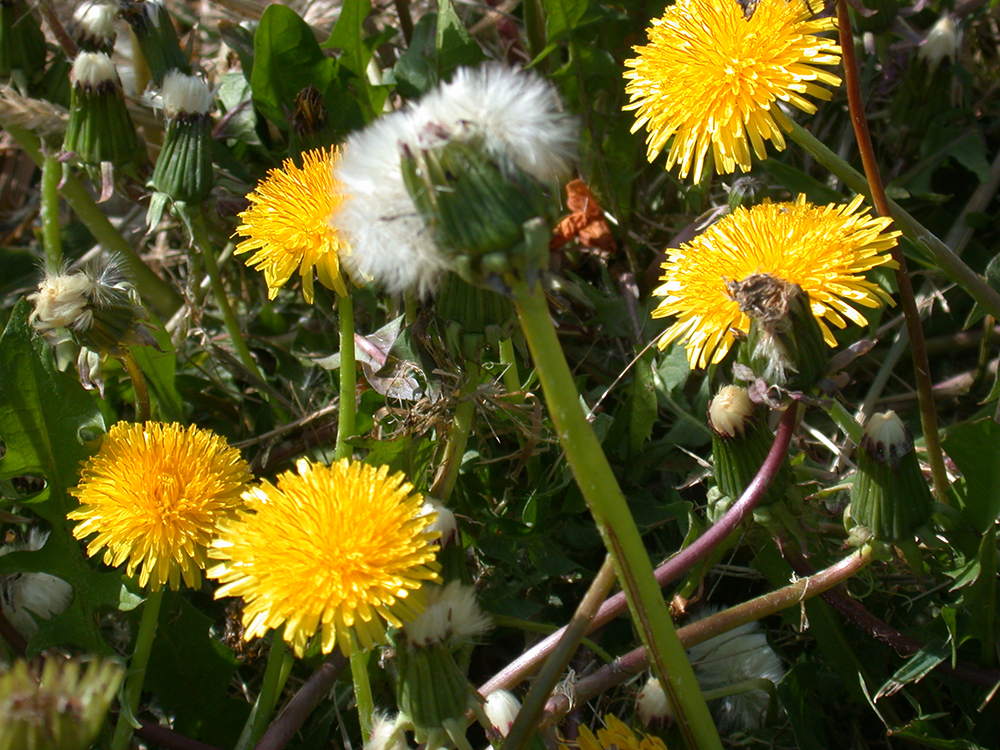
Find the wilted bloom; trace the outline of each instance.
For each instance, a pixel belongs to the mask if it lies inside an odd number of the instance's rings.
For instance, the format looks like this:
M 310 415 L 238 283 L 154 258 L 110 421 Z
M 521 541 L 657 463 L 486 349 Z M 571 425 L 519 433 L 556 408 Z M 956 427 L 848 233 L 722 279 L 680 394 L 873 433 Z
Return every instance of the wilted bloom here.
M 668 251 L 660 286 L 653 294 L 664 298 L 652 313 L 653 318 L 673 317 L 677 319 L 659 338 L 660 349 L 679 339 L 685 343 L 691 367 L 700 368 L 722 361 L 735 340 L 734 331 L 748 332 L 751 321 L 731 295 L 730 286 L 755 275 L 767 275 L 802 288 L 808 297 L 826 343 L 833 347 L 836 342 L 826 322 L 844 329 L 847 319 L 861 326 L 868 323 L 854 305 L 875 309 L 891 299 L 883 289 L 863 276 L 864 272 L 879 265 L 896 267 L 886 251 L 895 246 L 899 232 L 885 232 L 892 219 L 868 216 L 868 211 L 857 212 L 863 198 L 859 195 L 850 204 L 818 206 L 807 203 L 803 194 L 793 203 L 763 203 L 750 209 L 740 207 L 681 248 Z
M 411 750 L 400 722 L 398 716 L 392 717 L 377 711 L 373 716 L 370 736 L 368 741 L 364 743 L 363 750 Z
M 648 158 L 651 162 L 673 137 L 667 160 L 667 169 L 680 164 L 679 176 L 686 177 L 693 166 L 695 182 L 699 182 L 708 153 L 718 173 L 732 173 L 738 167 L 745 172 L 751 168 L 751 148 L 758 159 L 766 156 L 765 141 L 770 140 L 779 151 L 785 144 L 782 130 L 789 131 L 792 124 L 778 102 L 785 102 L 812 114 L 817 108 L 806 96 L 830 100 L 831 92 L 818 84 L 839 85 L 840 78 L 816 65 L 837 65 L 840 49 L 833 41 L 816 35 L 836 28 L 835 18 L 812 18 L 820 6 L 811 7 L 808 0 L 681 0 L 667 8 L 663 17 L 652 21 L 647 45 L 634 48 L 639 57 L 626 61 L 630 102 L 624 109 L 637 111 L 633 132 L 646 126 Z
M 768 644 L 758 622 L 750 622 L 711 638 L 689 649 L 687 653 L 720 733 L 729 734 L 735 731 L 756 729 L 762 725 L 770 699 L 769 691 L 749 683 L 745 690 L 713 699 L 710 691 L 723 690 L 752 680 L 766 680 L 773 683 L 779 682 L 784 673 L 784 665 Z M 712 614 L 715 609 L 702 611 L 701 616 Z
M 239 254 L 255 252 L 246 262 L 264 273 L 270 299 L 275 298 L 279 288 L 285 285 L 297 269 L 302 279 L 303 295 L 307 302 L 313 303 L 313 268 L 324 286 L 346 297 L 347 291 L 340 269 L 342 248 L 341 234 L 330 220 L 343 199 L 342 189 L 333 171 L 340 159 L 340 151 L 335 147 L 331 150 L 319 149 L 303 154 L 303 168 L 297 167 L 292 159 L 285 160 L 281 169 L 271 169 L 268 175 L 247 198 L 253 205 L 239 215 L 243 222 L 235 232 L 247 238 L 239 243 L 235 252 Z
M 353 252 L 344 262 L 358 281 L 372 280 L 392 293 L 414 290 L 423 294 L 434 287 L 440 274 L 453 266 L 453 260 L 437 246 L 436 228 L 428 226 L 405 183 L 402 168 L 404 158 L 413 159 L 427 152 L 437 156 L 451 146 L 466 150 L 464 158 L 502 165 L 501 172 L 523 174 L 528 179 L 548 184 L 565 176 L 575 149 L 576 124 L 561 111 L 554 89 L 535 74 L 494 64 L 457 70 L 452 80 L 426 95 L 417 105 L 382 117 L 349 139 L 336 175 L 343 185 L 346 199 L 335 220 L 347 235 Z M 466 221 L 488 222 L 495 217 L 465 216 Z
M 918 52 L 919 59 L 927 61 L 932 74 L 946 57 L 954 65 L 961 45 L 961 34 L 950 14 L 946 11 L 928 32 L 925 39 Z
M 9 573 L 0 577 L 0 608 L 7 619 L 26 639 L 38 631 L 37 617 L 48 619 L 63 612 L 69 606 L 73 593 L 72 587 L 65 581 L 48 573 L 36 572 Z M 49 532 L 37 527 L 32 527 L 25 538 L 0 546 L 0 556 L 19 551 L 36 551 L 42 549 L 49 537 Z
M 587 726 L 581 726 L 579 736 L 574 746 L 582 750 L 666 750 L 666 746 L 660 738 L 639 733 L 638 735 L 623 722 L 613 715 L 609 714 L 604 718 L 606 727 L 597 731 L 596 736 Z M 562 744 L 560 750 L 569 750 L 569 746 Z
M 40 675 L 34 674 L 24 661 L 18 661 L 6 672 L 0 675 L 0 750 L 87 750 L 96 738 L 124 675 L 124 668 L 111 661 L 92 661 L 82 670 L 78 661 L 65 661 L 54 657 L 46 660 Z
M 91 557 L 104 548 L 104 563 L 115 566 L 127 561 L 126 571 L 129 576 L 139 567 L 139 585 L 156 591 L 169 583 L 171 589 L 178 590 L 181 576 L 189 587 L 197 587 L 208 558 L 207 549 L 217 533 L 217 523 L 234 514 L 249 476 L 249 468 L 236 449 L 230 447 L 222 436 L 194 426 L 150 422 L 143 424 L 119 423 L 113 426 L 103 441 L 99 452 L 83 466 L 81 483 L 72 491 L 82 506 L 68 514 L 68 519 L 82 521 L 72 531 L 79 540 L 96 533 L 86 549 Z
M 424 606 L 423 581 L 437 580 L 434 535 L 426 530 L 435 517 L 420 514 L 422 499 L 400 473 L 389 475 L 387 467 L 378 468 L 345 460 L 327 466 L 298 460 L 296 470 L 279 475 L 276 486 L 266 481 L 243 494 L 248 510 L 240 512 L 238 518 L 223 523 L 219 539 L 213 544 L 212 557 L 222 561 L 207 572 L 223 583 L 215 597 L 238 596 L 244 598 L 243 622 L 247 641 L 284 624 L 284 638 L 301 657 L 313 635 L 318 633 L 323 654 L 337 648 L 349 655 L 355 644 L 364 650 L 385 639 L 386 622 L 398 628 L 421 612 Z

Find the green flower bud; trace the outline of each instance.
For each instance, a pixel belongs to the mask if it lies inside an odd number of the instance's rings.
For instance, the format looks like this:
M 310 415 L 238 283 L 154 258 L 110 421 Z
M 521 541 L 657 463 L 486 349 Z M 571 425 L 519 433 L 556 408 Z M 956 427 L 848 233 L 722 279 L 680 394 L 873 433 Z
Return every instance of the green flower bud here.
M 434 309 L 436 318 L 445 334 L 446 343 L 455 359 L 477 362 L 481 361 L 480 355 L 483 344 L 499 338 L 501 331 L 508 331 L 515 321 L 513 305 L 508 298 L 488 289 L 472 285 L 454 274 L 449 274 L 443 279 Z
M 93 661 L 81 672 L 81 663 L 56 657 L 46 660 L 40 676 L 32 673 L 25 661 L 18 661 L 0 677 L 0 750 L 85 750 L 91 746 L 105 719 L 110 704 L 116 693 L 124 675 L 123 668 L 111 661 Z
M 63 148 L 65 152 L 73 152 L 82 163 L 92 167 L 108 164 L 116 166 L 139 162 L 145 159 L 144 147 L 137 134 L 127 110 L 119 76 L 111 59 L 104 53 L 81 52 L 74 61 L 71 76 L 70 112 Z
M 899 543 L 912 541 L 915 530 L 929 521 L 933 501 L 927 482 L 921 471 L 910 432 L 893 410 L 869 417 L 858 452 L 858 468 L 851 494 L 850 518 L 853 522 L 870 530 L 872 537 L 880 541 Z
M 130 26 L 134 42 L 133 49 L 141 53 L 148 68 L 151 79 L 158 86 L 162 85 L 166 74 L 173 69 L 186 74 L 191 74 L 190 62 L 182 50 L 170 16 L 161 0 L 120 0 L 121 14 Z
M 764 273 L 751 275 L 742 280 L 726 281 L 729 295 L 738 303 L 740 310 L 751 318 L 750 329 L 741 350 L 739 359 L 768 384 L 791 390 L 805 390 L 813 386 L 827 369 L 828 358 L 822 332 L 810 306 L 809 297 L 798 284 L 792 284 L 772 275 Z
M 154 189 L 170 196 L 173 200 L 191 203 L 201 202 L 207 198 L 213 185 L 214 175 L 212 164 L 212 120 L 209 114 L 213 101 L 211 90 L 202 79 L 171 70 L 165 77 L 162 92 L 162 101 L 167 120 L 163 145 L 151 181 Z
M 722 494 L 737 500 L 756 475 L 768 454 L 774 439 L 774 434 L 766 425 L 764 407 L 751 402 L 747 389 L 731 385 L 722 388 L 709 405 L 708 420 L 712 433 L 713 457 L 716 481 Z M 786 456 L 760 505 L 768 505 L 783 497 L 791 476 L 790 466 Z

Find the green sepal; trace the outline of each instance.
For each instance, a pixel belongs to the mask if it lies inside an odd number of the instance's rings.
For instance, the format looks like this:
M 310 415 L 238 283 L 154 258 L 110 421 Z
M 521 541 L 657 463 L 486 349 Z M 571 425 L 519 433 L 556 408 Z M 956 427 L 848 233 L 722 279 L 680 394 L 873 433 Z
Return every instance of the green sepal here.
M 121 16 L 128 24 L 149 70 L 151 78 L 157 86 L 161 86 L 166 73 L 172 70 L 177 70 L 189 76 L 192 72 L 190 62 L 182 49 L 168 11 L 162 3 L 148 3 L 143 0 L 122 0 Z M 155 14 L 156 18 L 152 18 L 150 14 Z
M 208 197 L 214 182 L 212 163 L 212 120 L 208 114 L 192 114 L 182 113 L 168 119 L 163 145 L 150 182 L 156 191 L 169 195 L 173 200 L 188 203 L 200 203 Z
M 139 164 L 145 160 L 145 147 L 137 133 L 127 110 L 123 93 L 119 85 L 110 81 L 105 85 L 92 90 L 80 85 L 73 85 L 70 96 L 70 110 L 63 150 L 75 153 L 81 163 L 91 166 L 98 166 L 102 163 L 110 163 L 117 167 L 127 164 Z
M 472 690 L 466 676 L 459 668 L 450 650 L 442 643 L 423 648 L 413 648 L 406 642 L 405 635 L 397 631 L 394 636 L 397 646 L 397 705 L 401 714 L 407 717 L 414 726 L 418 743 L 425 732 L 442 727 L 446 720 L 463 717 L 469 707 Z
M 20 70 L 29 79 L 44 68 L 46 60 L 46 50 L 44 34 L 25 0 L 0 0 L 0 78 L 8 78 L 14 70 Z
M 713 460 L 717 485 L 723 494 L 735 500 L 739 498 L 756 475 L 767 457 L 774 439 L 774 434 L 767 428 L 761 407 L 757 406 L 751 418 L 746 420 L 744 431 L 732 437 L 712 431 Z M 790 463 L 786 454 L 772 482 L 759 505 L 765 506 L 783 498 L 791 477 Z

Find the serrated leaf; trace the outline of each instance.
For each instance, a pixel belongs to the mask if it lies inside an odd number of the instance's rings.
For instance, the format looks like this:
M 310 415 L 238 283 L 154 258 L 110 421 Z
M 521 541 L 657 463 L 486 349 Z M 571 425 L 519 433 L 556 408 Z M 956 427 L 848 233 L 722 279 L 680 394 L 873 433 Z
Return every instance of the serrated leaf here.
M 1000 425 L 988 418 L 960 425 L 954 429 L 943 442 L 943 448 L 962 473 L 964 481 L 954 485 L 963 518 L 980 533 L 984 533 L 1000 515 Z
M 475 66 L 484 61 L 486 57 L 479 45 L 471 36 L 456 12 L 452 0 L 438 0 L 438 14 L 436 35 L 437 65 L 437 75 L 439 81 L 447 80 L 453 71 L 462 66 Z

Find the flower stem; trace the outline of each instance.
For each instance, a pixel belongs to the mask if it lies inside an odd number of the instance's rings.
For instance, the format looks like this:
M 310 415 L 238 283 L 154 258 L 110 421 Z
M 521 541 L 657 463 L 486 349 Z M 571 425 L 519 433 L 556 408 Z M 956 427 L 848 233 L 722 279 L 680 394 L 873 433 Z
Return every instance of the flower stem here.
M 513 403 L 520 404 L 524 402 L 524 396 L 520 393 L 521 385 L 513 343 L 511 338 L 507 337 L 500 340 L 499 345 L 500 364 L 504 367 L 503 376 L 504 385 Z
M 199 251 L 209 277 L 215 298 L 233 346 L 241 362 L 257 379 L 264 381 L 263 376 L 251 354 L 243 336 L 238 322 L 228 299 L 215 256 L 214 245 L 205 228 L 203 211 L 199 208 L 185 207 L 183 211 L 188 219 L 185 223 L 190 229 L 193 241 Z
M 59 198 L 58 185 L 63 172 L 63 166 L 52 154 L 44 157 L 42 167 L 40 209 L 42 229 L 42 235 L 46 261 L 46 270 L 50 272 L 58 272 L 63 262 L 59 216 Z
M 350 457 L 353 451 L 347 440 L 355 434 L 356 419 L 356 360 L 354 334 L 353 298 L 349 290 L 347 295 L 339 298 L 338 302 L 340 351 L 340 384 L 337 435 L 333 460 L 339 460 Z
M 284 625 L 274 631 L 260 692 L 250 720 L 251 722 L 249 738 L 245 744 L 241 742 L 239 747 L 250 748 L 255 747 L 267 728 L 289 672 L 294 659 L 292 652 L 290 652 L 284 639 Z
M 353 646 L 350 658 L 350 662 L 355 698 L 357 704 L 362 737 L 370 737 L 372 726 L 374 710 L 374 705 L 369 678 L 368 669 L 371 653 L 370 651 L 363 651 L 356 641 Z
M 928 357 L 919 313 L 904 253 L 897 244 L 890 251 L 898 266 L 895 273 L 909 337 L 914 367 L 914 373 L 928 462 L 931 468 L 935 494 L 940 501 L 947 502 L 947 490 L 950 485 L 945 467 L 938 429 Z M 849 107 L 859 149 L 875 207 L 879 214 L 888 217 L 892 214 L 871 141 L 861 91 L 851 23 L 846 0 L 837 0 L 837 14 Z
M 111 744 L 111 750 L 126 750 L 130 743 L 134 730 L 133 724 L 139 705 L 162 601 L 165 590 L 161 587 L 158 591 L 148 591 L 136 639 L 136 643 L 130 663 L 127 681 L 123 691 L 123 702 Z
M 609 592 L 615 581 L 613 560 L 609 554 L 598 572 L 564 632 L 556 648 L 548 657 L 527 695 L 518 714 L 509 730 L 501 750 L 522 750 L 538 726 L 538 719 L 544 709 L 545 705 L 585 635 L 600 605 Z
M 688 747 L 703 750 L 722 747 L 720 739 L 674 627 L 634 520 L 600 445 L 582 410 L 578 394 L 552 323 L 546 299 L 540 285 L 530 286 L 522 280 L 513 280 L 512 290 L 520 320 L 536 365 L 553 423 L 576 480 L 615 563 L 619 581 L 626 594 L 633 621 L 649 651 L 654 669 L 674 709 L 678 725 Z
M 1000 294 L 989 286 L 984 279 L 967 265 L 944 243 L 890 198 L 888 203 L 896 228 L 900 229 L 942 272 L 951 278 L 992 315 L 1000 319 Z M 793 121 L 789 137 L 811 154 L 818 162 L 851 189 L 870 198 L 872 194 L 866 178 L 801 126 Z
M 475 393 L 481 383 L 482 371 L 475 363 L 467 361 L 465 377 L 459 396 L 460 400 L 455 410 L 452 424 L 448 435 L 441 467 L 429 491 L 430 495 L 443 503 L 447 503 L 457 481 L 471 430 L 475 411 Z
M 311 676 L 288 703 L 255 747 L 255 750 L 283 750 L 288 744 L 311 713 L 328 694 L 346 665 L 347 660 L 338 649 Z
M 141 297 L 165 317 L 172 315 L 183 303 L 181 296 L 166 282 L 152 271 L 108 219 L 84 186 L 72 174 L 66 174 L 61 188 L 62 195 L 90 232 L 107 251 L 121 255 L 127 263 L 132 276 L 131 280 Z M 38 137 L 23 128 L 0 122 L 4 129 L 14 138 L 25 153 L 40 167 L 44 167 L 44 158 L 41 154 Z
M 788 409 L 782 418 L 773 444 L 757 475 L 741 496 L 718 521 L 696 540 L 658 567 L 653 573 L 660 588 L 677 579 L 711 554 L 753 510 L 767 492 L 773 478 L 784 459 L 797 423 L 797 409 Z M 484 695 L 500 688 L 511 689 L 536 670 L 539 663 L 554 649 L 566 629 L 561 628 L 520 656 L 479 688 Z M 627 606 L 625 592 L 619 592 L 605 601 L 591 623 L 591 632 L 617 617 Z
M 804 600 L 826 592 L 856 574 L 872 561 L 871 551 L 866 548 L 811 576 L 801 578 L 782 588 L 684 626 L 676 632 L 684 648 L 690 648 L 724 632 L 800 604 Z M 640 647 L 620 657 L 614 664 L 603 667 L 574 685 L 573 701 L 580 703 L 590 700 L 648 668 L 650 661 L 645 647 Z M 556 695 L 549 702 L 542 723 L 548 723 L 567 712 L 571 706 L 567 695 Z
M 122 354 L 120 359 L 130 378 L 135 395 L 136 411 L 136 422 L 143 423 L 150 419 L 150 402 L 148 389 L 145 377 L 135 358 L 127 347 L 122 347 Z

